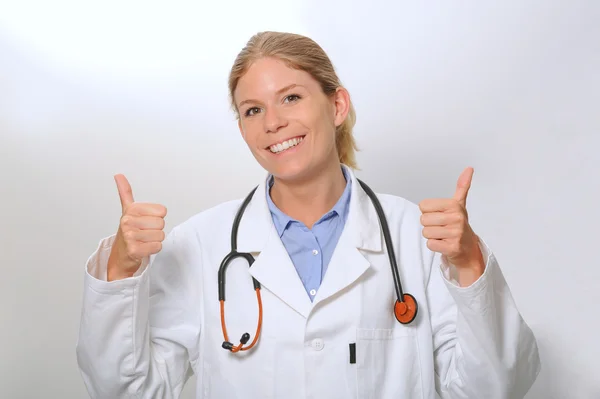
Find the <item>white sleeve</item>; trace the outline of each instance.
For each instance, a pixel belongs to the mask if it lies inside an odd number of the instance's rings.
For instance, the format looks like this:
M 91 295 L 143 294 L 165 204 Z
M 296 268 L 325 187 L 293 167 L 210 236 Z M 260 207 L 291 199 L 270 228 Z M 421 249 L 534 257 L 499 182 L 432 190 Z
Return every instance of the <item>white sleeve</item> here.
M 192 258 L 199 261 L 198 246 L 189 245 L 184 234 L 177 227 L 164 239 L 162 252 L 145 261 L 134 277 L 108 282 L 106 278 L 106 267 L 112 244 L 115 239 L 114 235 L 101 240 L 97 249 L 88 260 L 84 277 L 83 301 L 79 334 L 76 349 L 77 360 L 83 380 L 91 397 L 111 399 L 137 397 L 178 398 L 192 372 L 191 363 L 197 359 L 200 327 L 199 265 L 193 264 Z
M 438 253 L 431 253 L 432 267 L 427 296 L 430 308 L 434 339 L 434 346 L 436 390 L 443 399 L 475 398 L 502 399 L 520 399 L 524 397 L 539 374 L 541 366 L 535 337 L 518 310 L 495 257 L 481 237 L 479 244 L 486 262 L 484 274 L 469 287 L 459 287 L 453 277 L 453 265 L 447 264 Z

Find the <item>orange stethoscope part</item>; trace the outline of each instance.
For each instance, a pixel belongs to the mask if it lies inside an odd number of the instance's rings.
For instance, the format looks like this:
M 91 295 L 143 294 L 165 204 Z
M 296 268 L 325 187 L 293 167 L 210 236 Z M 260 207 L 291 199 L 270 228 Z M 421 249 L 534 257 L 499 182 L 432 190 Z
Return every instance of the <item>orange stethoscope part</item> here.
M 220 306 L 221 324 L 224 337 L 225 340 L 223 344 L 223 347 L 233 352 L 245 351 L 250 349 L 255 346 L 258 340 L 260 333 L 262 325 L 262 302 L 260 292 L 260 287 L 255 289 L 257 297 L 259 312 L 257 329 L 253 340 L 250 345 L 245 347 L 242 345 L 246 344 L 249 338 L 249 334 L 245 333 L 240 340 L 240 345 L 234 346 L 230 343 L 225 323 L 224 308 L 224 300 L 220 300 Z
M 396 318 L 400 323 L 404 324 L 408 324 L 414 320 L 417 314 L 418 307 L 416 301 L 412 295 L 404 292 L 403 298 L 403 302 L 396 300 L 394 307 L 394 314 Z

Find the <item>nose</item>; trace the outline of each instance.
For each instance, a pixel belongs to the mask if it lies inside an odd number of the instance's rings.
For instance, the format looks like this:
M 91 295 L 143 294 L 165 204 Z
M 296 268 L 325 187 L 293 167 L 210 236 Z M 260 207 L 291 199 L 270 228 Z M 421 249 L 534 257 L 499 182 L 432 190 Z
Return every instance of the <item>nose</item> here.
M 264 128 L 266 133 L 275 133 L 281 128 L 287 126 L 287 121 L 276 108 L 272 108 L 265 111 L 264 124 Z

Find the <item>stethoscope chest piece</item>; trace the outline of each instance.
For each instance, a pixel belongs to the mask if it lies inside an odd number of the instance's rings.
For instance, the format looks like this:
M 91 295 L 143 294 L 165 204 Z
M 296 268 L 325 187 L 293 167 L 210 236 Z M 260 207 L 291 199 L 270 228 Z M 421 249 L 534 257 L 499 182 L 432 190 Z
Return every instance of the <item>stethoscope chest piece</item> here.
M 396 300 L 394 307 L 394 314 L 396 318 L 400 323 L 404 324 L 408 324 L 412 322 L 415 318 L 417 314 L 418 310 L 418 306 L 416 301 L 414 297 L 410 294 L 404 293 L 402 302 Z

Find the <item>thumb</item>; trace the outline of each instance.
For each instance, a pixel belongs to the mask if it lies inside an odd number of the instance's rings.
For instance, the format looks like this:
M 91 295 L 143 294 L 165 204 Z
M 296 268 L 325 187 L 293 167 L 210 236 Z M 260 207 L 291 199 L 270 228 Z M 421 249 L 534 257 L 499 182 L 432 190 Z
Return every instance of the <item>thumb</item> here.
M 471 167 L 467 167 L 461 174 L 458 179 L 454 199 L 458 201 L 463 207 L 466 207 L 466 203 L 468 192 L 470 188 L 473 174 L 475 170 Z
M 122 174 L 118 174 L 114 176 L 117 186 L 123 213 L 129 205 L 134 202 L 134 200 L 131 187 L 126 177 Z

